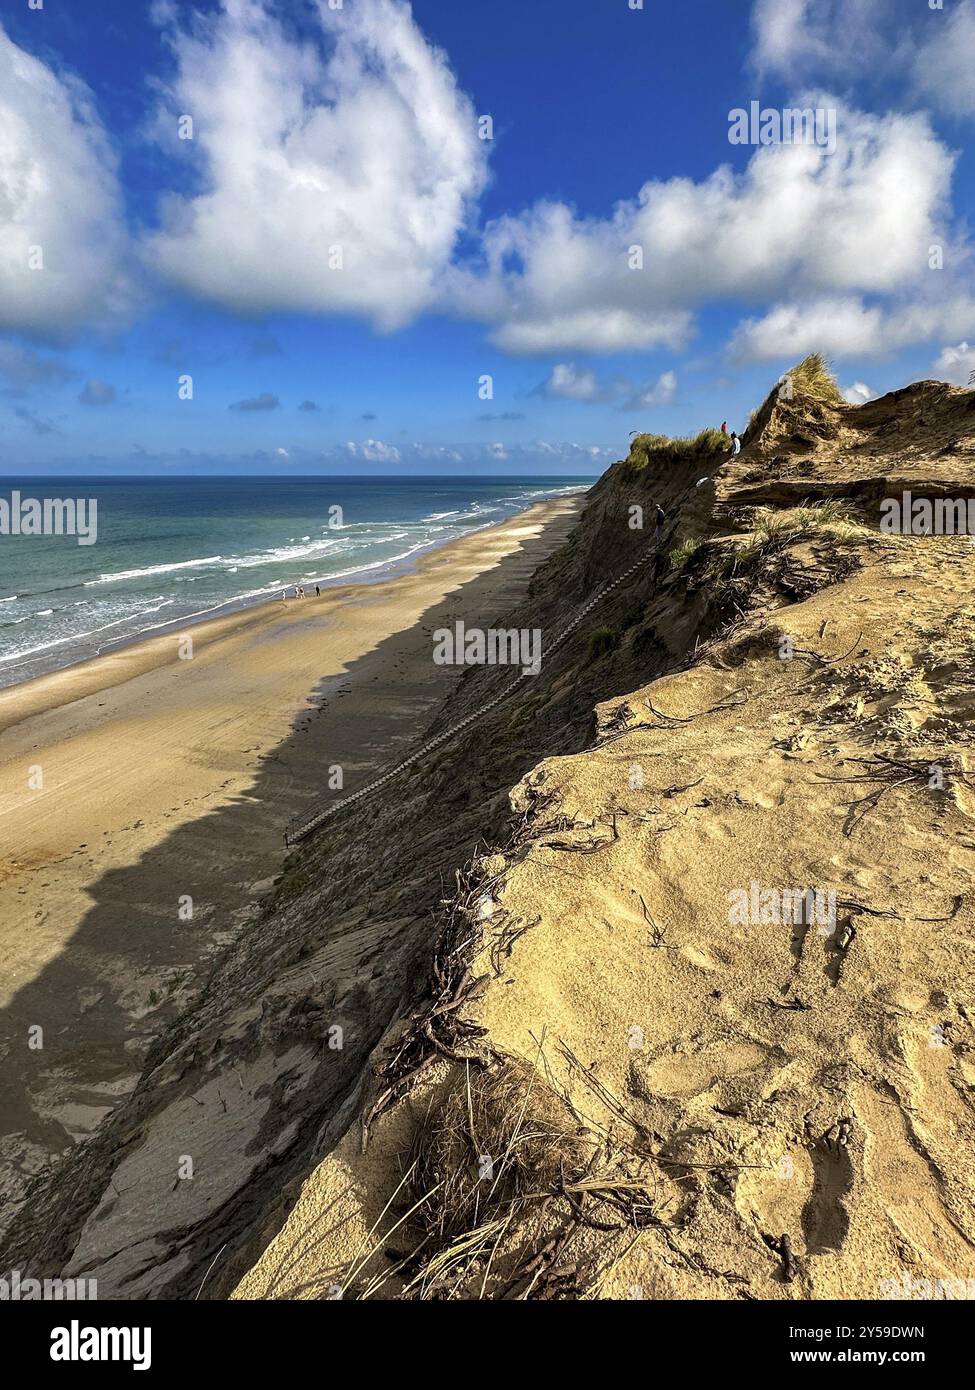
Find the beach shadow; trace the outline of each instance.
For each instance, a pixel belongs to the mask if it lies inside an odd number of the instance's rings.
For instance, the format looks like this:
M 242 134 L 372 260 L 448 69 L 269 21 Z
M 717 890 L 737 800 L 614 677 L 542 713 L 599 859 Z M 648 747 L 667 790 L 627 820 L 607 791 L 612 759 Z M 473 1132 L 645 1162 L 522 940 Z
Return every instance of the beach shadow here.
M 399 900 L 372 917 L 370 890 L 404 870 L 362 850 L 354 832 L 314 836 L 310 851 L 287 860 L 283 837 L 287 822 L 327 797 L 327 768 L 342 766 L 345 796 L 408 753 L 463 677 L 460 668 L 433 665 L 431 631 L 459 620 L 481 625 L 512 607 L 535 567 L 569 527 L 556 521 L 543 544 L 529 539 L 490 569 L 492 612 L 485 612 L 485 573 L 466 581 L 428 609 L 410 629 L 384 639 L 356 661 L 322 676 L 284 741 L 261 758 L 251 787 L 231 801 L 177 826 L 131 865 L 105 873 L 86 890 L 94 902 L 62 950 L 0 1012 L 0 1116 L 7 1197 L 0 1228 L 15 1224 L 37 1262 L 51 1269 L 70 1253 L 85 1218 L 103 1196 L 97 1175 L 112 1149 L 126 1144 L 101 1121 L 130 1097 L 140 1077 L 187 1038 L 245 1012 L 254 1036 L 241 1050 L 266 1041 L 265 1015 L 310 997 L 308 977 L 344 1029 L 344 1046 L 328 1055 L 331 1040 L 314 1034 L 299 1063 L 288 1054 L 292 1020 L 275 1017 L 283 1063 L 276 1075 L 238 1076 L 249 1107 L 248 1122 L 235 1137 L 208 1120 L 215 1151 L 249 1151 L 258 1167 L 267 1132 L 289 1108 L 289 1071 L 306 1079 L 326 1055 L 327 1077 L 317 1076 L 315 1102 L 301 1105 L 287 1160 L 279 1158 L 271 1181 L 281 1187 L 324 1142 L 320 1126 L 353 1099 L 366 1059 L 408 993 L 422 981 L 437 883 L 430 878 L 429 843 L 417 855 L 426 860 L 420 885 L 406 872 Z M 33 1231 L 29 1212 L 15 1219 L 27 1179 L 97 1129 L 97 1141 L 75 1175 L 77 1205 L 70 1231 Z M 177 1158 L 207 1146 L 175 1125 L 165 1190 L 156 1172 L 132 1199 L 152 1229 L 153 1211 L 175 1182 Z M 217 1229 L 246 1179 L 229 1162 L 226 1183 L 215 1173 L 208 1200 Z M 295 916 L 295 932 L 272 944 L 262 924 L 271 895 L 277 917 Z M 153 1111 L 152 1087 L 143 1078 L 132 1134 Z M 189 1097 L 207 1067 L 194 1057 L 181 1090 Z M 441 826 L 444 865 L 456 854 L 456 827 Z M 43 1028 L 43 1048 L 28 1047 L 29 1029 Z M 289 953 L 301 983 L 287 990 Z M 177 902 L 191 897 L 192 916 L 178 914 Z M 267 986 L 284 979 L 269 1009 Z M 221 1095 L 222 1115 L 231 1115 L 227 1095 Z

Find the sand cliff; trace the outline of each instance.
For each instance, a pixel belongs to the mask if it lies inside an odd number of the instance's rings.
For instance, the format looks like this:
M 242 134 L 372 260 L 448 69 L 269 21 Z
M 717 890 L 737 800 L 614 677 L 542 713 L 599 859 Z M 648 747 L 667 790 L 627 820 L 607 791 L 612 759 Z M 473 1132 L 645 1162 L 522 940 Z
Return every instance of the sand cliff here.
M 598 605 L 517 700 L 506 701 L 376 795 L 345 810 L 295 850 L 266 908 L 217 965 L 205 994 L 155 1047 L 135 1095 L 35 1190 L 14 1226 L 4 1263 L 97 1276 L 103 1296 L 331 1298 L 882 1298 L 906 1281 L 975 1279 L 973 839 L 971 778 L 975 556 L 968 538 L 880 535 L 878 500 L 902 492 L 975 497 L 975 394 L 928 381 L 857 408 L 841 402 L 817 372 L 798 372 L 792 393 L 773 392 L 754 418 L 740 458 L 729 463 L 718 440 L 683 449 L 644 437 L 597 485 L 569 541 L 543 564 L 505 626 L 557 632 L 598 589 L 645 554 L 656 502 L 669 514 L 665 545 Z M 488 702 L 507 673 L 482 668 L 466 674 L 424 737 L 435 735 Z M 818 890 L 831 913 L 810 923 L 783 920 L 782 893 Z M 176 1181 L 179 1154 L 196 1155 L 194 1181 Z M 644 507 L 649 531 L 632 528 L 633 506 Z

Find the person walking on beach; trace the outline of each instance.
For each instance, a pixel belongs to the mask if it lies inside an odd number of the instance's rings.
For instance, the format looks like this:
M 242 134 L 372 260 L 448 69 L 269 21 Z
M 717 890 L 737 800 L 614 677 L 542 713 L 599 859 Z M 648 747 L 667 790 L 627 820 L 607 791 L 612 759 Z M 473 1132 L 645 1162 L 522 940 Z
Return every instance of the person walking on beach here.
M 283 602 L 287 602 L 287 596 L 286 591 L 283 590 L 282 593 L 281 597 Z
M 316 584 L 316 597 L 320 597 L 321 592 L 320 587 L 320 586 Z
M 656 508 L 656 517 L 655 540 L 658 546 L 662 543 L 665 518 L 665 513 L 659 503 Z

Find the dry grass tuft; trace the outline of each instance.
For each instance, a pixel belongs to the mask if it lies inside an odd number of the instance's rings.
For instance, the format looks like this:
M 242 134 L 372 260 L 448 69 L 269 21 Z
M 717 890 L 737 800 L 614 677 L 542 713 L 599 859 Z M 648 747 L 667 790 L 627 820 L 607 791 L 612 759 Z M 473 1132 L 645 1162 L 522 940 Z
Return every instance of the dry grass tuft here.
M 787 374 L 791 381 L 794 395 L 804 399 L 812 399 L 825 404 L 844 404 L 844 398 L 828 361 L 822 353 L 817 352 L 809 355 Z
M 416 1218 L 440 1242 L 452 1242 L 501 1216 L 515 1219 L 526 1204 L 559 1192 L 563 1183 L 577 1181 L 592 1163 L 599 1142 L 585 1130 L 534 1068 L 510 1057 L 497 1070 L 474 1072 L 470 1070 L 420 1126 L 415 1140 L 413 1189 L 422 1199 Z
M 845 504 L 835 499 L 807 502 L 797 507 L 776 510 L 764 509 L 756 516 L 754 534 L 759 546 L 773 542 L 785 543 L 816 532 L 823 532 L 840 542 L 853 542 L 867 534 L 867 529 L 852 522 Z

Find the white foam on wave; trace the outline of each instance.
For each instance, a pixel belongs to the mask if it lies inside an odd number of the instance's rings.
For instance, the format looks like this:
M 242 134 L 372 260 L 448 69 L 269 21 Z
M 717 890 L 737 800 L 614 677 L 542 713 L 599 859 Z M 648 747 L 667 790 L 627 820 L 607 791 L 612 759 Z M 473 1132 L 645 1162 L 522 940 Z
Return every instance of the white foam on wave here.
M 155 608 L 146 609 L 139 613 L 127 614 L 99 627 L 81 633 L 71 633 L 31 647 L 22 649 L 0 656 L 0 663 L 14 668 L 25 663 L 26 659 L 39 653 L 69 642 L 79 642 L 127 622 L 138 621 L 175 602 L 173 598 L 164 598 Z
M 104 574 L 93 580 L 85 581 L 85 588 L 106 583 L 130 580 L 164 574 L 186 569 L 221 563 L 223 556 L 212 556 L 198 559 L 159 565 Z

